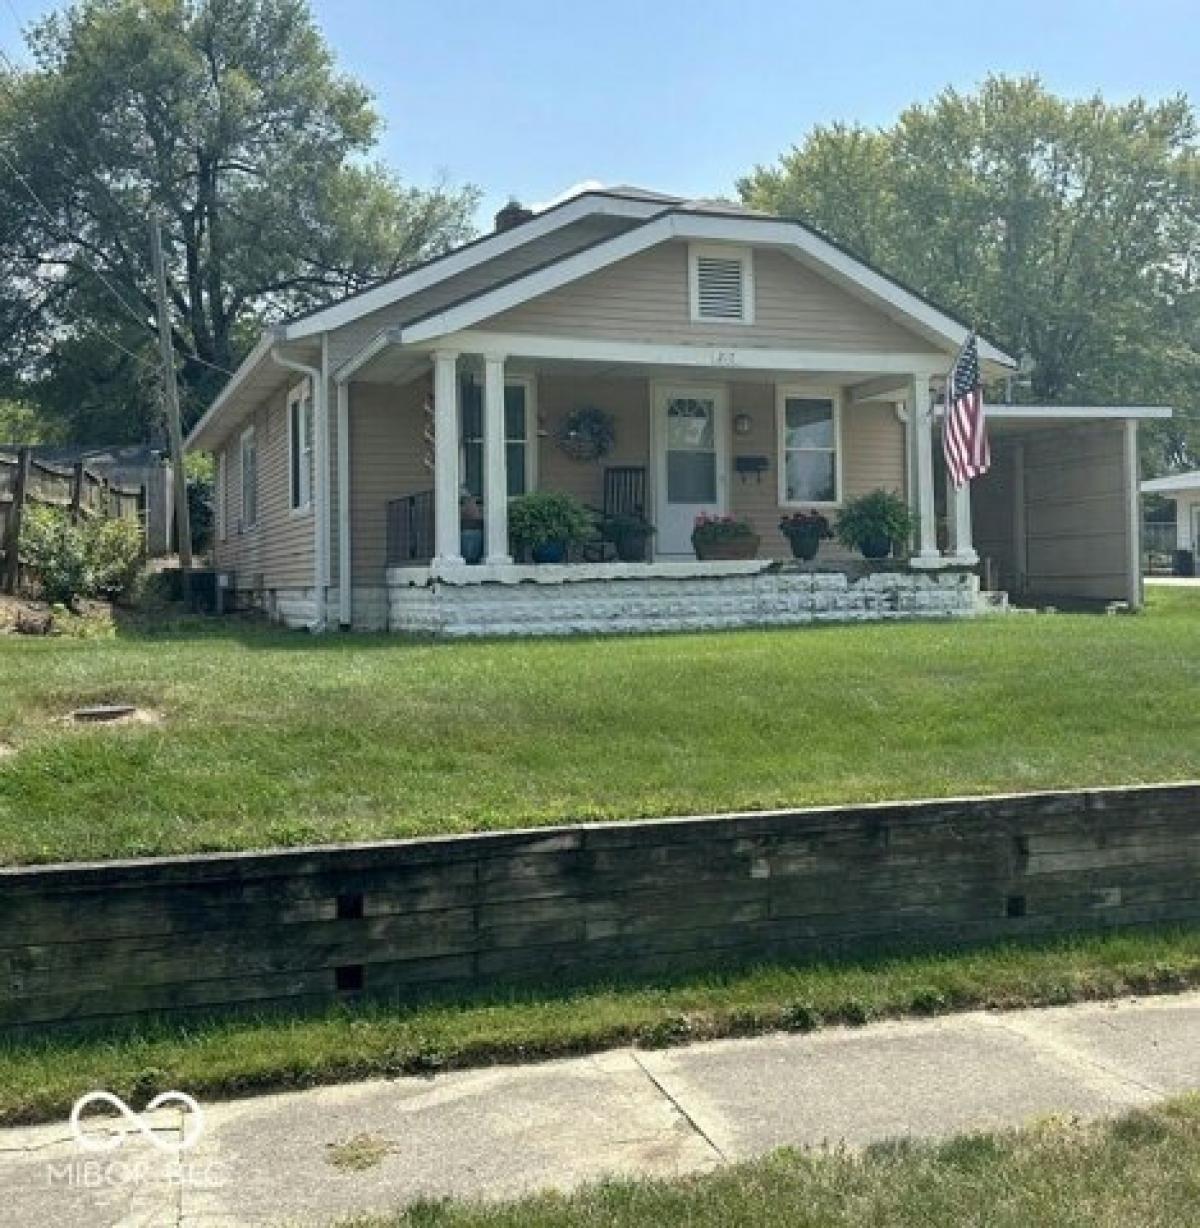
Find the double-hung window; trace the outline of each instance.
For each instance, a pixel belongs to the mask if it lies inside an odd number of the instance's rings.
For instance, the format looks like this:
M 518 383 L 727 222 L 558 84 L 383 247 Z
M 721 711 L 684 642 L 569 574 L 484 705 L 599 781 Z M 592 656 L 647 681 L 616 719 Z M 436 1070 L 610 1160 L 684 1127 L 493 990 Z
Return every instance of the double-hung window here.
M 314 470 L 313 457 L 313 404 L 311 392 L 306 382 L 293 390 L 288 399 L 289 454 L 290 462 L 290 493 L 291 509 L 298 511 L 311 509 Z
M 509 497 L 525 494 L 534 488 L 537 444 L 536 420 L 533 404 L 533 386 L 530 380 L 512 379 L 506 381 L 504 399 L 507 493 Z M 467 379 L 461 387 L 462 424 L 462 461 L 463 485 L 475 498 L 482 499 L 484 495 L 483 389 L 478 381 Z
M 217 537 L 219 541 L 227 541 L 227 504 L 228 494 L 227 477 L 228 445 L 224 445 L 217 455 L 214 498 Z
M 252 425 L 242 432 L 240 443 L 241 503 L 240 528 L 244 531 L 257 525 L 257 450 L 255 429 Z
M 785 506 L 833 505 L 841 502 L 840 445 L 840 407 L 836 396 L 816 394 L 807 390 L 780 388 L 778 395 L 779 502 Z

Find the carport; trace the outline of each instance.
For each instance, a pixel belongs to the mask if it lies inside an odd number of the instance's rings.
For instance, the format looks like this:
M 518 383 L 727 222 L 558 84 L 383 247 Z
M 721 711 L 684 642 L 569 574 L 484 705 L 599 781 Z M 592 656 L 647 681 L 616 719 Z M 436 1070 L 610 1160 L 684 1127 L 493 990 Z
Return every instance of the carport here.
M 1084 604 L 1121 601 L 1136 609 L 1142 605 L 1138 428 L 1141 421 L 1170 417 L 1171 410 L 1163 407 L 1092 407 L 988 406 L 993 458 L 992 470 L 972 484 L 972 528 L 986 586 L 1007 592 L 1014 603 L 1049 603 Z

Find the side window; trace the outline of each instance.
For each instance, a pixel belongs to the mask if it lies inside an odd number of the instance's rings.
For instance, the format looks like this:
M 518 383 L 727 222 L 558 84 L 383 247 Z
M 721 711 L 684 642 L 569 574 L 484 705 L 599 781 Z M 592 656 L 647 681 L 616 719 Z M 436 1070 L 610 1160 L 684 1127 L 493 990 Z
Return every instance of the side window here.
M 254 426 L 245 430 L 241 437 L 241 527 L 244 531 L 257 525 L 257 450 Z
M 524 382 L 508 382 L 505 387 L 505 432 L 507 492 L 510 497 L 527 493 L 537 442 L 536 425 L 531 423 L 530 386 Z M 462 470 L 464 486 L 478 499 L 483 498 L 483 414 L 482 389 L 477 381 L 467 380 L 461 386 L 462 440 Z
M 223 445 L 217 456 L 214 495 L 216 530 L 218 540 L 223 541 L 227 540 L 227 500 L 228 496 L 227 473 L 228 447 Z
M 305 384 L 295 389 L 289 397 L 288 406 L 290 491 L 291 507 L 296 510 L 303 510 L 311 507 L 314 468 L 313 463 L 313 406 L 311 394 Z

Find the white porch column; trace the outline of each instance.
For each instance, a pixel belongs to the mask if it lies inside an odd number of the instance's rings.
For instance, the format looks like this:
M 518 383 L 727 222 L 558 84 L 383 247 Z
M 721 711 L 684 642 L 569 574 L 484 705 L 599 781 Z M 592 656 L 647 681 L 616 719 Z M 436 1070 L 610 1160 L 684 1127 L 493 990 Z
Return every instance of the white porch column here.
M 914 376 L 910 401 L 910 428 L 913 432 L 915 452 L 916 502 L 916 552 L 911 561 L 915 567 L 937 568 L 943 563 L 937 546 L 932 432 L 932 410 L 928 375 Z
M 949 534 L 949 547 L 947 556 L 950 561 L 963 566 L 973 566 L 980 560 L 973 546 L 971 499 L 971 483 L 966 483 L 960 488 L 955 485 L 947 466 L 945 476 L 946 499 Z
M 458 353 L 438 350 L 434 355 L 434 470 L 435 564 L 446 565 L 462 564 L 460 525 L 460 506 L 458 382 L 457 373 Z
M 505 412 L 505 358 L 501 355 L 485 355 L 483 424 L 484 446 L 484 480 L 485 562 L 489 564 L 507 564 L 513 562 L 509 552 Z

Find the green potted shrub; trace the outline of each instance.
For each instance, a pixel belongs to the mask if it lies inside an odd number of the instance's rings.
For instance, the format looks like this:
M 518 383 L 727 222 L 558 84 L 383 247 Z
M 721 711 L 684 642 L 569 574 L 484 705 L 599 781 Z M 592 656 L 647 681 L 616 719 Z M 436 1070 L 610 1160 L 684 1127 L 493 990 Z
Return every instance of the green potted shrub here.
M 730 516 L 712 516 L 703 513 L 696 517 L 691 538 L 696 557 L 701 560 L 754 559 L 757 554 L 760 538 L 748 521 Z
M 866 559 L 879 560 L 889 557 L 897 544 L 907 542 L 912 528 L 911 514 L 905 501 L 896 493 L 879 489 L 847 501 L 838 513 L 836 531 L 838 540 L 848 547 L 859 550 Z
M 626 513 L 606 517 L 602 524 L 601 532 L 604 539 L 613 543 L 618 559 L 624 562 L 638 562 L 645 561 L 648 541 L 656 530 L 642 515 L 635 513 Z
M 535 563 L 560 563 L 565 561 L 569 546 L 588 537 L 593 531 L 592 516 L 580 501 L 565 492 L 533 492 L 509 500 L 509 531 L 511 546 L 518 551 L 529 551 Z
M 782 518 L 779 523 L 779 529 L 788 540 L 794 558 L 805 561 L 810 561 L 816 557 L 822 540 L 827 540 L 833 536 L 828 519 L 817 510 L 795 512 Z

